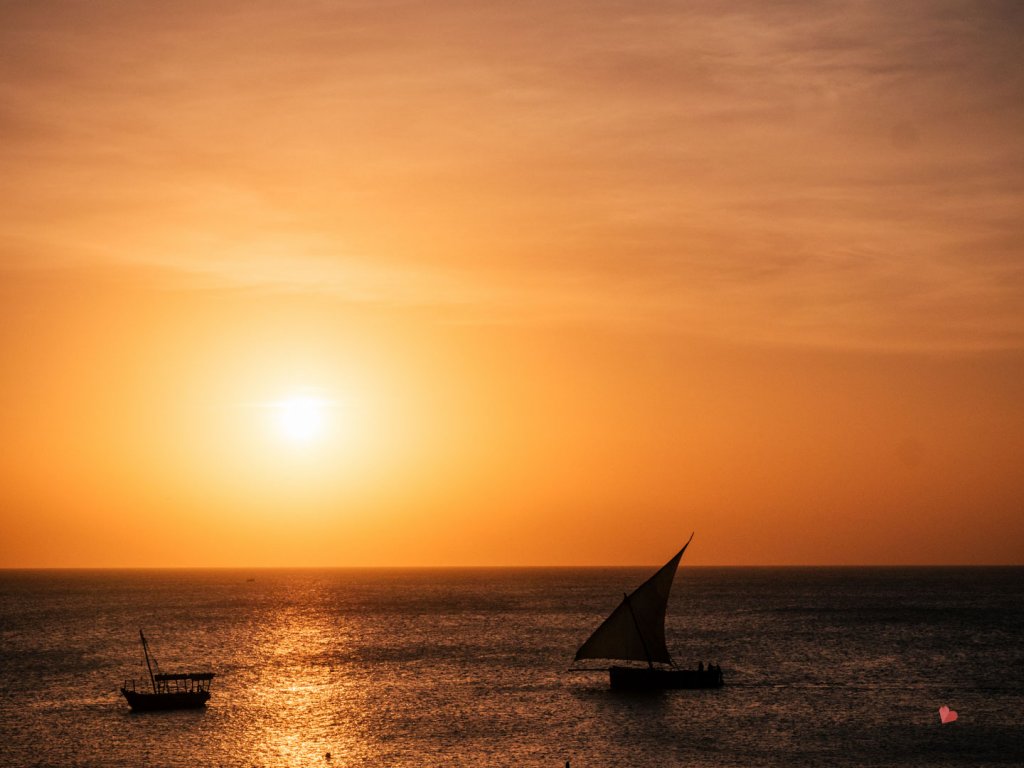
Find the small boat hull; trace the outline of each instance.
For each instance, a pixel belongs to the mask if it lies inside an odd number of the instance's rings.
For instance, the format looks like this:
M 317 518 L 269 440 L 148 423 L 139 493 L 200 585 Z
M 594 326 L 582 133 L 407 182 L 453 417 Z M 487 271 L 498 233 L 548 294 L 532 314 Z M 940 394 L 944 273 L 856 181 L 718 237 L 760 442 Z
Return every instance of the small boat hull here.
M 189 691 L 150 693 L 142 693 L 122 688 L 121 691 L 133 711 L 153 711 L 201 708 L 205 706 L 211 694 L 207 691 Z
M 610 684 L 612 688 L 634 690 L 693 689 L 706 689 L 723 687 L 723 680 L 719 670 L 693 670 L 626 667 L 614 666 L 609 668 Z

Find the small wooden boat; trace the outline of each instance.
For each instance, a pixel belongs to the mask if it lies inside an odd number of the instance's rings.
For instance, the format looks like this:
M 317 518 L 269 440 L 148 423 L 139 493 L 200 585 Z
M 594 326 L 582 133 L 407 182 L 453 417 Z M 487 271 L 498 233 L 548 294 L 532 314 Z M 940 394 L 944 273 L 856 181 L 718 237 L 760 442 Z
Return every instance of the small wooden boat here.
M 720 668 L 716 666 L 703 667 L 703 662 L 698 669 L 681 669 L 676 667 L 666 647 L 664 625 L 669 594 L 680 561 L 693 536 L 672 559 L 632 593 L 625 595 L 622 602 L 593 633 L 575 654 L 575 661 L 594 659 L 646 662 L 648 666 L 610 666 L 608 670 L 611 688 L 650 690 L 671 689 L 700 689 L 721 687 L 724 681 Z
M 147 642 L 141 629 L 140 635 L 151 686 L 145 686 L 144 681 L 126 680 L 120 691 L 133 711 L 147 711 L 202 708 L 210 698 L 209 688 L 215 673 L 209 672 L 170 674 L 160 673 L 158 663 L 149 655 Z M 155 665 L 158 672 L 153 672 Z

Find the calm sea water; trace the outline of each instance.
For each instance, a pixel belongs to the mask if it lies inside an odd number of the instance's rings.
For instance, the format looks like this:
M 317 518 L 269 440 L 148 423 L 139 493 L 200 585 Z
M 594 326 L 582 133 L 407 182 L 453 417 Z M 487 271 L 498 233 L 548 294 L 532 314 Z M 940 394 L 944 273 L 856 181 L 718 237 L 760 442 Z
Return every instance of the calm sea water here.
M 669 644 L 681 664 L 714 661 L 722 665 L 728 685 L 721 690 L 632 695 L 609 691 L 606 674 L 566 674 L 575 649 L 622 597 L 655 569 L 172 571 L 0 571 L 0 764 L 19 766 L 535 766 L 727 766 L 947 766 L 1024 764 L 1024 568 L 793 569 L 689 568 L 683 565 L 676 580 L 667 629 Z M 142 626 L 164 671 L 208 668 L 217 672 L 210 704 L 204 711 L 131 714 L 117 690 L 124 678 L 145 675 L 137 636 Z M 941 726 L 937 710 L 944 704 L 960 713 L 957 722 Z

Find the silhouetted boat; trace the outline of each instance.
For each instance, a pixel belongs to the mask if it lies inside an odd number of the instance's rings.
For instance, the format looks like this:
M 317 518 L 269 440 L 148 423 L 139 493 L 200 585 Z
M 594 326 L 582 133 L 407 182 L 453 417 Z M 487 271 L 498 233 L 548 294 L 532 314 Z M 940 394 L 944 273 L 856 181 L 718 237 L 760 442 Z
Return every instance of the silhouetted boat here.
M 624 596 L 623 601 L 593 633 L 575 654 L 575 661 L 590 659 L 646 662 L 648 666 L 609 666 L 610 685 L 614 688 L 647 689 L 693 689 L 722 687 L 724 681 L 719 667 L 700 668 L 695 670 L 677 668 L 666 647 L 664 625 L 669 594 L 680 560 L 693 537 L 686 544 L 670 561 L 632 593 Z
M 211 672 L 172 674 L 160 673 L 156 660 L 151 658 L 148 652 L 148 644 L 140 628 L 140 637 L 145 657 L 152 690 L 145 690 L 144 680 L 140 685 L 134 680 L 126 680 L 121 691 L 133 711 L 145 711 L 202 708 L 210 698 L 209 688 L 215 674 Z M 155 664 L 158 672 L 152 671 Z

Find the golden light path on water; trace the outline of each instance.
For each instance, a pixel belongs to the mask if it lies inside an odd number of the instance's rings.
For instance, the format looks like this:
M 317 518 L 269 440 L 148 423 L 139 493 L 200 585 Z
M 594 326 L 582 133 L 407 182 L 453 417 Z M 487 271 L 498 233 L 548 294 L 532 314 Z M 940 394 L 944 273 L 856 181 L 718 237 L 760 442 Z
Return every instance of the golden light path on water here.
M 269 626 L 259 631 L 263 638 L 252 669 L 259 670 L 251 688 L 251 726 L 242 732 L 242 742 L 238 746 L 239 753 L 251 757 L 254 765 L 306 766 L 323 763 L 328 753 L 336 766 L 364 761 L 372 755 L 371 746 L 360 736 L 366 732 L 359 713 L 365 712 L 369 687 L 353 667 L 337 658 L 338 651 L 348 647 L 349 625 L 344 615 L 334 616 L 293 607 L 270 619 Z

